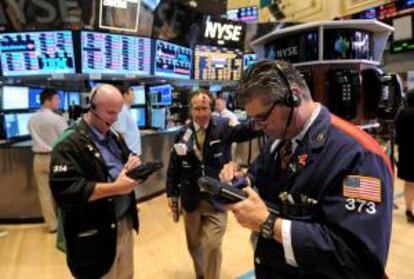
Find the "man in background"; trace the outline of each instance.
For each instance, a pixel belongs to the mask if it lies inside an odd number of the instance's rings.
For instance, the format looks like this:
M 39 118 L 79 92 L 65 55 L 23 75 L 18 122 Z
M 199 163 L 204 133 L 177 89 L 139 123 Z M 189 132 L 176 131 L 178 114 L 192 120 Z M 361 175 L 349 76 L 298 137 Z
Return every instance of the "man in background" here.
M 230 119 L 230 122 L 234 123 L 238 123 L 238 119 L 236 115 L 231 111 L 227 108 L 227 103 L 226 99 L 222 96 L 218 96 L 215 101 L 215 110 L 214 114 L 224 118 L 226 118 Z
M 131 113 L 130 108 L 134 101 L 135 97 L 133 89 L 131 87 L 127 88 L 120 88 L 123 98 L 124 104 L 121 111 L 118 116 L 118 119 L 113 126 L 114 129 L 120 133 L 123 137 L 128 147 L 131 151 L 137 155 L 141 155 L 141 142 L 140 133 L 137 122 L 133 117 Z
M 188 249 L 193 261 L 196 277 L 206 279 L 219 279 L 222 259 L 222 252 L 221 247 L 227 223 L 227 214 L 224 210 L 222 203 L 216 199 L 211 200 L 207 194 L 200 190 L 197 179 L 205 174 L 216 179 L 223 165 L 232 160 L 231 151 L 232 142 L 243 142 L 259 136 L 261 132 L 253 130 L 253 123 L 247 122 L 242 124 L 232 123 L 225 118 L 211 116 L 214 108 L 214 100 L 208 90 L 200 89 L 191 96 L 190 103 L 191 120 L 180 131 L 171 152 L 167 176 L 166 188 L 169 204 L 172 210 L 172 197 L 179 195 L 183 206 L 183 217 Z
M 58 93 L 55 89 L 49 88 L 45 88 L 41 93 L 40 97 L 41 109 L 36 112 L 29 120 L 28 127 L 33 140 L 32 150 L 34 154 L 33 168 L 38 190 L 38 195 L 43 216 L 45 220 L 49 232 L 55 232 L 57 227 L 56 208 L 49 187 L 49 172 L 50 156 L 52 149 L 52 144 L 67 127 L 67 124 L 64 118 L 53 111 L 58 109 L 60 101 Z

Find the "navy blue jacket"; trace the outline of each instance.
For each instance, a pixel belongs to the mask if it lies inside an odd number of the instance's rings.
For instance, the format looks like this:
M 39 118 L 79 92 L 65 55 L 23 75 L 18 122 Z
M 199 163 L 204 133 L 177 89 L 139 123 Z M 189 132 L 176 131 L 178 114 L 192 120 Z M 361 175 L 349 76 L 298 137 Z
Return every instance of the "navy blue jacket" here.
M 217 179 L 223 165 L 231 161 L 231 144 L 234 142 L 243 142 L 258 136 L 262 133 L 254 130 L 251 122 L 247 122 L 233 126 L 229 124 L 229 119 L 220 117 L 213 116 L 206 131 L 206 135 L 203 147 L 203 162 L 199 160 L 194 151 L 194 136 L 195 134 L 192 122 L 188 124 L 178 133 L 175 143 L 185 143 L 188 150 L 187 155 L 179 156 L 173 148 L 171 152 L 170 160 L 168 169 L 166 186 L 167 196 L 171 196 L 180 194 L 183 208 L 188 212 L 194 211 L 197 207 L 201 198 L 199 187 L 196 180 L 203 175 L 206 175 Z M 213 206 L 218 210 L 223 210 L 222 205 L 218 201 L 213 201 Z M 186 134 L 192 134 L 187 138 Z
M 294 267 L 286 263 L 283 246 L 274 240 L 269 240 L 259 237 L 255 252 L 256 277 L 269 279 L 274 278 L 383 278 L 387 257 L 391 232 L 393 193 L 393 176 L 388 159 L 378 143 L 370 136 L 358 128 L 331 114 L 323 106 L 321 111 L 290 159 L 290 164 L 286 171 L 281 171 L 274 153 L 261 154 L 251 167 L 250 172 L 254 175 L 259 194 L 264 200 L 274 203 L 284 213 L 284 218 L 292 220 L 291 231 L 291 238 L 294 257 L 298 266 Z M 301 194 L 315 201 L 304 208 L 298 200 L 294 206 L 278 197 L 283 192 L 289 193 L 296 197 Z M 379 186 L 380 190 L 374 190 L 368 184 L 373 181 L 373 185 Z M 368 196 L 363 191 L 372 191 Z

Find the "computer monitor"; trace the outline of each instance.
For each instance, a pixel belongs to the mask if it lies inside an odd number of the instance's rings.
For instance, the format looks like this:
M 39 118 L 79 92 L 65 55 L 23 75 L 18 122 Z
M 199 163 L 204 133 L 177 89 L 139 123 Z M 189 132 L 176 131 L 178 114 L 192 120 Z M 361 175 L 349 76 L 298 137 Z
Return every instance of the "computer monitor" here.
M 172 93 L 173 87 L 169 84 L 165 84 L 163 85 L 153 86 L 149 87 L 149 96 L 152 107 L 153 106 L 161 105 L 162 106 L 167 105 L 171 105 L 172 101 Z
M 130 110 L 133 117 L 139 128 L 145 128 L 146 126 L 146 109 L 144 108 L 131 108 Z
M 29 109 L 40 109 L 41 105 L 40 96 L 44 89 L 45 88 L 35 87 L 29 87 L 28 93 L 29 105 Z M 59 97 L 60 102 L 59 103 L 59 109 L 67 111 L 68 109 L 68 99 L 63 90 L 57 90 Z
M 28 109 L 29 107 L 29 88 L 27 87 L 9 86 L 6 86 L 2 87 L 2 109 L 5 110 L 11 110 Z
M 66 96 L 63 109 L 68 112 L 70 105 L 71 107 L 72 103 L 77 106 L 80 106 L 81 104 L 81 99 L 80 92 L 78 91 L 65 91 Z M 61 101 L 62 103 L 62 100 Z
M 155 129 L 161 129 L 161 130 L 166 128 L 166 108 L 152 108 L 151 111 L 151 127 Z
M 133 89 L 134 95 L 134 101 L 133 105 L 144 105 L 146 104 L 145 87 L 146 86 L 131 86 L 132 91 Z
M 143 37 L 97 32 L 81 31 L 81 53 L 82 73 L 89 74 L 109 74 L 116 75 L 125 74 L 150 75 L 151 59 L 151 39 Z
M 194 79 L 199 80 L 239 80 L 242 72 L 243 56 L 243 52 L 239 49 L 232 49 L 223 47 L 213 46 L 198 45 L 195 50 L 194 59 Z
M 183 46 L 160 40 L 156 40 L 155 46 L 154 65 L 154 75 L 169 78 L 191 79 L 192 61 L 192 57 L 193 53 L 192 49 Z
M 0 54 L 3 73 L 4 76 L 20 76 L 66 74 L 75 74 L 75 64 L 72 33 L 71 31 L 39 31 L 38 32 L 0 33 Z
M 6 133 L 5 134 L 7 139 L 15 139 L 29 137 L 30 135 L 28 128 L 28 123 L 29 119 L 33 113 L 8 113 L 4 115 L 4 129 Z

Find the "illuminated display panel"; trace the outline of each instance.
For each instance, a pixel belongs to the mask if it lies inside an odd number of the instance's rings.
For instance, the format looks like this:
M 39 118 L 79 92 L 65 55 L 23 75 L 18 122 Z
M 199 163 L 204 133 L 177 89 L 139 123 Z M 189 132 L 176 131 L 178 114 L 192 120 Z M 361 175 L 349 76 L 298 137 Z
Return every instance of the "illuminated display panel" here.
M 75 74 L 75 68 L 72 31 L 46 31 L 44 32 L 4 33 L 0 35 L 0 43 L 1 63 L 4 76 L 22 76 L 39 75 L 62 74 Z
M 160 129 L 162 130 L 166 128 L 166 109 L 164 108 L 152 108 L 151 111 L 151 127 L 155 129 Z
M 242 7 L 238 9 L 234 9 L 230 10 L 227 11 L 227 19 L 235 21 L 239 21 L 247 23 L 253 23 L 257 22 L 258 18 L 258 11 L 257 6 L 252 6 L 250 7 Z
M 172 101 L 172 86 L 168 84 L 164 84 L 166 85 L 161 85 L 149 87 L 149 95 L 150 101 L 152 106 L 161 105 L 171 105 Z
M 257 60 L 256 55 L 257 54 L 244 54 L 243 57 L 243 70 L 247 69 L 250 66 L 256 63 Z
M 163 77 L 172 78 L 189 79 L 191 78 L 192 60 L 192 49 L 168 42 L 157 40 L 155 46 L 154 73 L 154 75 Z
M 29 88 L 27 87 L 9 86 L 6 86 L 2 87 L 2 109 L 5 110 L 11 110 L 28 109 L 29 107 Z
M 325 30 L 324 35 L 324 59 L 360 59 L 373 60 L 373 42 L 372 33 L 364 31 L 352 30 L 342 29 L 344 30 L 340 30 Z
M 28 128 L 28 122 L 33 113 L 15 113 L 11 114 L 5 114 L 4 117 L 4 129 L 6 133 L 6 138 L 9 139 L 13 139 L 21 137 L 28 137 L 30 134 Z
M 150 75 L 151 47 L 151 39 L 141 37 L 104 33 L 81 31 L 81 49 L 82 73 L 91 74 L 123 74 Z
M 194 78 L 198 80 L 239 80 L 242 72 L 243 56 L 243 52 L 238 49 L 230 49 L 222 47 L 210 46 L 196 46 L 194 58 L 195 62 Z

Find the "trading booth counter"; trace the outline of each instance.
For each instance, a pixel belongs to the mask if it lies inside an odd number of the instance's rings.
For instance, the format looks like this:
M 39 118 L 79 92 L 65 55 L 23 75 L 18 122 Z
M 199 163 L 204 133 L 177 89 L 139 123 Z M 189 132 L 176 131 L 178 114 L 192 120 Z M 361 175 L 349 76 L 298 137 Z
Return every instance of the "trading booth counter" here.
M 0 142 L 0 222 L 18 222 L 39 221 L 42 216 L 37 196 L 37 189 L 33 173 L 33 154 L 31 150 L 32 145 L 31 141 L 27 141 L 13 144 L 4 142 Z M 143 162 L 158 160 L 164 162 L 164 168 L 160 171 L 153 175 L 143 184 L 136 188 L 136 195 L 138 201 L 146 200 L 163 192 L 165 188 L 166 172 L 168 166 L 170 151 L 176 136 L 180 128 L 178 127 L 161 131 L 141 130 L 141 141 L 143 153 L 141 157 Z M 239 160 L 246 161 L 248 156 L 248 143 L 238 144 L 236 151 L 236 156 Z M 254 158 L 258 151 L 258 144 L 254 140 L 252 158 Z

